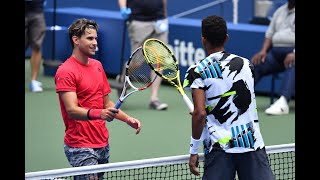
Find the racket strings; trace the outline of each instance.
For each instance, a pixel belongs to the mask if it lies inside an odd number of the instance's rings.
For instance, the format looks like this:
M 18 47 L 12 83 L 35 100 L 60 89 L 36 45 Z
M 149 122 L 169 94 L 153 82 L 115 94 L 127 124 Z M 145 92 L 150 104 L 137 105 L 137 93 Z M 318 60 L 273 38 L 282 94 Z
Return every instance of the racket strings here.
M 145 55 L 147 56 L 150 63 L 155 71 L 157 71 L 164 76 L 170 79 L 177 77 L 178 65 L 176 61 L 173 57 L 171 53 L 162 44 L 157 41 L 150 41 L 145 44 Z
M 143 55 L 142 50 L 143 49 L 139 49 L 138 51 L 134 53 L 132 57 L 126 72 L 132 85 L 137 88 L 144 88 L 149 86 L 152 82 L 151 75 L 150 77 L 151 71 L 151 70 L 149 66 L 147 64 Z

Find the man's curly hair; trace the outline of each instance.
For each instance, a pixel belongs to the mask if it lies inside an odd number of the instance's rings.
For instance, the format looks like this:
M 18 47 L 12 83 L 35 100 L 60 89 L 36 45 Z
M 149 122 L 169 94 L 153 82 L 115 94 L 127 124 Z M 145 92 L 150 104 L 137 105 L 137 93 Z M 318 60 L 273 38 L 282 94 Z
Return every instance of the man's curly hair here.
M 72 39 L 73 36 L 76 36 L 80 38 L 83 34 L 85 34 L 86 29 L 96 29 L 94 30 L 98 31 L 98 25 L 95 21 L 84 18 L 79 18 L 81 19 L 78 19 L 70 25 L 68 29 L 69 37 L 72 47 L 73 49 L 74 45 Z
M 209 41 L 212 46 L 214 47 L 218 47 L 223 46 L 223 44 L 226 38 L 227 34 L 227 29 L 226 22 L 222 17 L 214 15 L 206 17 L 202 21 L 202 36 Z

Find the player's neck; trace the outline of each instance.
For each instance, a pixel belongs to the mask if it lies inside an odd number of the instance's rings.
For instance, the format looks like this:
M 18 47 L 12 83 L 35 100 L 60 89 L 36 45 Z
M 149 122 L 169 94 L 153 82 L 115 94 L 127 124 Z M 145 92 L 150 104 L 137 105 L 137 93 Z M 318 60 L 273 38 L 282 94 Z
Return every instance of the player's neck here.
M 90 58 L 88 56 L 84 55 L 80 52 L 78 52 L 74 50 L 72 54 L 73 57 L 78 61 L 83 64 L 89 64 L 88 58 Z
M 224 51 L 225 50 L 224 47 L 217 47 L 219 48 L 215 48 L 207 49 L 207 53 L 208 55 L 218 52 Z

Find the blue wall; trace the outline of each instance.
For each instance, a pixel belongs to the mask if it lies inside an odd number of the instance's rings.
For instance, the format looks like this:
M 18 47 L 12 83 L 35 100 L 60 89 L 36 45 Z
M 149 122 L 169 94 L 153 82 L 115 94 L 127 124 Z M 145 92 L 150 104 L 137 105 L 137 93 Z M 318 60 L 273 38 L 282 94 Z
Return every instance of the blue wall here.
M 167 0 L 167 6 L 168 16 L 173 16 L 192 9 L 214 3 L 221 2 L 219 5 L 211 6 L 200 11 L 185 16 L 185 18 L 192 18 L 201 19 L 205 16 L 213 14 L 220 15 L 224 17 L 228 21 L 232 22 L 232 15 L 233 9 L 232 4 L 232 0 Z M 118 0 L 46 0 L 46 8 L 53 8 L 55 3 L 57 8 L 74 7 L 80 7 L 97 9 L 115 11 L 119 11 Z M 238 17 L 239 17 L 238 21 L 241 23 L 248 23 L 254 15 L 254 4 L 255 0 L 239 0 L 238 11 L 239 12 Z
M 204 51 L 201 45 L 200 36 L 200 24 L 203 17 L 214 14 L 219 15 L 224 17 L 228 23 L 229 33 L 230 38 L 226 45 L 226 50 L 240 55 L 249 58 L 260 49 L 264 37 L 264 33 L 267 27 L 265 26 L 248 24 L 254 15 L 254 4 L 255 0 L 239 0 L 238 15 L 238 25 L 232 24 L 233 18 L 232 14 L 233 10 L 232 5 L 232 0 L 167 0 L 167 7 L 170 25 L 169 28 L 169 44 L 172 48 L 179 61 L 181 70 L 181 79 L 188 66 L 196 60 L 201 59 L 204 55 Z M 126 60 L 121 60 L 122 34 L 124 25 L 119 12 L 118 0 L 46 0 L 45 12 L 47 26 L 48 26 L 43 48 L 43 56 L 45 60 L 55 59 L 63 61 L 70 56 L 72 50 L 67 33 L 67 27 L 76 19 L 80 17 L 86 17 L 97 21 L 100 26 L 98 34 L 99 38 L 98 42 L 99 50 L 94 58 L 100 59 L 103 64 L 107 73 L 111 75 L 115 75 L 119 73 L 121 68 L 121 62 Z M 271 77 L 267 76 L 260 81 L 256 88 L 256 92 L 269 93 Z M 224 1 L 219 5 L 206 8 L 198 12 L 192 13 L 181 18 L 172 18 L 178 14 L 205 5 Z M 124 58 L 128 58 L 130 54 L 130 46 L 127 32 L 125 35 L 125 50 Z M 55 69 L 45 69 L 45 75 L 54 75 Z M 53 31 L 51 27 L 54 23 L 62 29 Z M 281 80 L 276 80 L 276 92 L 278 92 Z M 30 56 L 30 51 L 26 51 L 26 56 Z
M 56 8 L 56 24 L 62 29 L 54 31 L 48 26 L 43 48 L 43 55 L 44 59 L 57 59 L 63 61 L 70 56 L 72 50 L 67 33 L 67 27 L 76 19 L 80 17 L 86 17 L 94 20 L 99 24 L 100 28 L 98 34 L 98 44 L 99 50 L 95 57 L 101 61 L 107 74 L 114 75 L 118 74 L 122 66 L 121 54 L 122 40 L 122 33 L 124 29 L 124 24 L 119 12 L 106 10 L 77 7 Z M 201 20 L 188 18 L 175 18 L 169 17 L 169 44 L 180 63 L 181 73 L 181 78 L 183 79 L 185 72 L 189 66 L 198 60 L 204 58 L 205 54 L 201 44 Z M 244 23 L 234 24 L 228 21 L 228 33 L 230 38 L 226 45 L 226 50 L 233 53 L 249 58 L 261 48 L 267 26 L 248 24 Z M 265 77 L 256 87 L 256 91 L 269 93 L 270 87 L 270 77 Z M 130 57 L 130 46 L 128 36 L 126 31 L 125 42 L 125 51 L 124 58 Z M 46 9 L 46 16 L 47 20 L 52 18 L 53 9 Z M 53 36 L 55 36 L 55 50 L 53 55 L 53 53 Z M 278 84 L 275 89 L 278 91 Z

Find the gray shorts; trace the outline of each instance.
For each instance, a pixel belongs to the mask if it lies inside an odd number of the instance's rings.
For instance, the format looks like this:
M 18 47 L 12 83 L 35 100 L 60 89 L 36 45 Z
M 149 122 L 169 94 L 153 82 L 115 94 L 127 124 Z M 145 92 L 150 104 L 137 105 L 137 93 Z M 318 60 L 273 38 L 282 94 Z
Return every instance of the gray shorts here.
M 209 154 L 205 155 L 204 173 L 202 179 L 203 180 L 234 180 L 237 172 L 238 180 L 275 180 L 275 177 L 271 169 L 265 149 L 265 148 L 255 151 L 244 153 L 225 153 L 223 150 L 214 148 Z
M 128 23 L 128 30 L 130 41 L 131 48 L 131 52 L 132 52 L 137 48 L 140 46 L 142 46 L 145 40 L 149 38 L 154 38 L 158 39 L 162 41 L 166 44 L 168 43 L 168 31 L 166 31 L 162 33 L 157 33 L 154 25 L 155 21 L 139 21 L 133 20 Z
M 101 148 L 73 148 L 65 144 L 64 143 L 64 148 L 65 154 L 71 166 L 76 167 L 92 165 L 109 163 L 109 146 L 108 146 Z M 96 174 L 89 174 L 76 176 L 75 175 L 74 180 L 86 180 L 94 177 L 98 177 L 100 179 L 98 180 L 103 179 L 104 172 Z
M 30 13 L 25 15 L 25 49 L 27 49 L 29 47 L 37 49 L 40 49 L 45 36 L 46 28 L 45 18 L 43 13 Z

